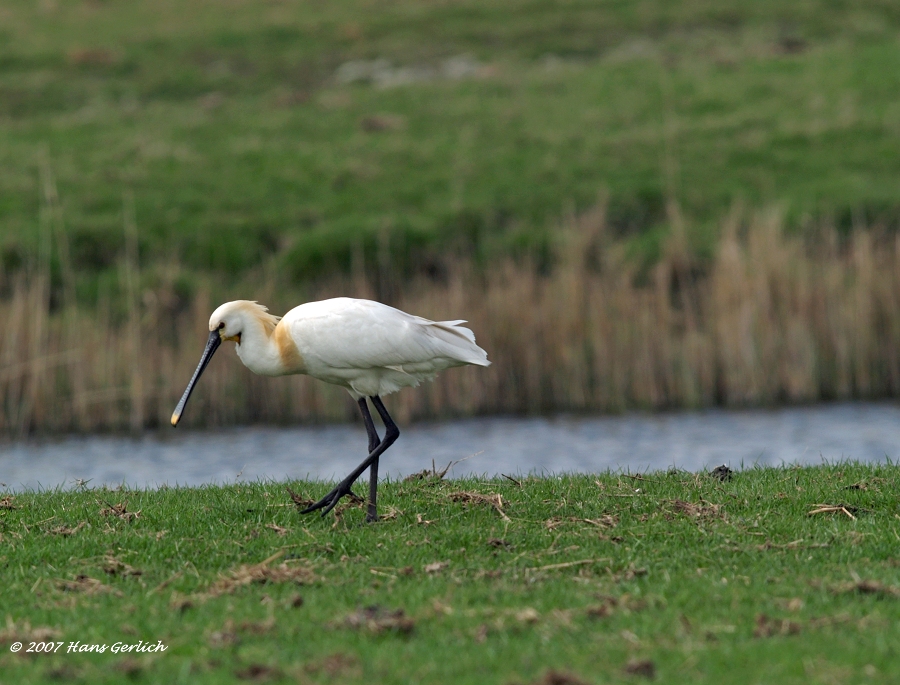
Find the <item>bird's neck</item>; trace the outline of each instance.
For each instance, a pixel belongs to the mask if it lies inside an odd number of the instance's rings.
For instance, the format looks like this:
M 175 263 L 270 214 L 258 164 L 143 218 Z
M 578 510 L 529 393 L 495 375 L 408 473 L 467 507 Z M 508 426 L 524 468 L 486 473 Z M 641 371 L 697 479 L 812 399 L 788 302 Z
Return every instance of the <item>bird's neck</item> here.
M 238 355 L 242 361 L 250 370 L 259 375 L 274 376 L 299 373 L 306 373 L 305 364 L 285 324 L 281 322 L 272 330 L 259 321 L 252 321 L 245 324 L 237 350 Z
M 273 337 L 260 322 L 252 320 L 246 322 L 243 328 L 240 342 L 236 347 L 237 354 L 246 367 L 255 373 L 261 375 L 272 376 L 283 375 L 284 369 Z

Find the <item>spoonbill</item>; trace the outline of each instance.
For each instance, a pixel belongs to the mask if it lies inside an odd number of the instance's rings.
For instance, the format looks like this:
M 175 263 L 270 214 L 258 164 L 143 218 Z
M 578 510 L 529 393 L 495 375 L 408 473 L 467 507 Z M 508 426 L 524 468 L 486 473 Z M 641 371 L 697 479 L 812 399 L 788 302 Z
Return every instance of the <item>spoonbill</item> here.
M 244 365 L 257 374 L 269 376 L 303 374 L 344 387 L 357 402 L 368 434 L 368 457 L 322 499 L 303 510 L 304 514 L 321 509 L 323 517 L 345 496 L 351 493 L 351 487 L 367 467 L 371 476 L 366 521 L 377 521 L 377 477 L 379 458 L 398 438 L 399 430 L 382 402 L 382 396 L 433 378 L 442 369 L 465 365 L 490 366 L 486 352 L 475 343 L 474 333 L 462 325 L 465 321 L 431 321 L 374 301 L 348 298 L 336 298 L 302 304 L 279 317 L 268 313 L 268 309 L 254 301 L 240 300 L 224 303 L 214 311 L 209 321 L 209 338 L 199 363 L 172 415 L 171 424 L 176 427 L 199 378 L 222 341 L 235 341 L 237 353 Z M 385 425 L 385 437 L 380 439 L 367 405 L 368 397 Z

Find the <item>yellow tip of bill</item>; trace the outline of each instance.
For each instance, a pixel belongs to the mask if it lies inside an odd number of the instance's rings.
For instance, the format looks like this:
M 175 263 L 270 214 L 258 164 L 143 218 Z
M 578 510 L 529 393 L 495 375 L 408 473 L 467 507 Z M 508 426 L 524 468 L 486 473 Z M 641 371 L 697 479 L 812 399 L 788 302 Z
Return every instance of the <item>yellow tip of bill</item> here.
M 173 414 L 171 418 L 171 424 L 173 427 L 177 426 L 180 417 L 178 414 L 174 413 Z

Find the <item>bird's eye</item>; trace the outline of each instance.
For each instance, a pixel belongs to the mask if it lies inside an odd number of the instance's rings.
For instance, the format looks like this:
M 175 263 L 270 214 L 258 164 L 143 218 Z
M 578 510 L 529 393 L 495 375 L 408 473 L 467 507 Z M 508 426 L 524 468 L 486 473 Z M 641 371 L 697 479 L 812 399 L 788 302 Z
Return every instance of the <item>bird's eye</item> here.
M 219 326 L 218 324 L 218 329 L 222 330 L 225 326 L 225 322 L 223 321 L 224 322 L 220 322 Z

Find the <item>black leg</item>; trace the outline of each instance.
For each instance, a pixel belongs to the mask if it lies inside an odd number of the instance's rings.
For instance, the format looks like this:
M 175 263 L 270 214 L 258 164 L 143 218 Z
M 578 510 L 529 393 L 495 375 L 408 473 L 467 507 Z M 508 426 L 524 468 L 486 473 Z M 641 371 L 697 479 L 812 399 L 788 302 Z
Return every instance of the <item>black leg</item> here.
M 375 460 L 370 467 L 370 485 L 369 508 L 367 514 L 367 522 L 372 522 L 377 521 L 377 483 L 378 459 Z M 379 396 L 373 396 L 372 401 L 384 423 L 386 431 L 385 439 L 392 434 L 391 445 L 399 435 L 399 430 L 393 421 Z
M 367 507 L 366 522 L 374 522 L 378 520 L 377 509 L 377 480 L 379 459 L 375 459 L 369 467 L 370 478 L 369 489 L 369 497 Z
M 379 414 L 386 428 L 386 433 L 385 440 L 387 440 L 389 435 L 394 435 L 390 442 L 393 443 L 399 436 L 399 429 L 393 421 L 382 401 L 379 396 L 376 395 L 371 398 L 372 402 Z
M 371 454 L 381 441 L 379 437 L 367 405 L 365 397 L 358 399 L 358 405 L 363 418 L 368 438 L 368 453 Z
M 372 402 L 384 422 L 386 430 L 384 438 L 360 465 L 321 500 L 303 510 L 301 513 L 308 513 L 321 509 L 323 517 L 336 505 L 340 498 L 350 493 L 353 484 L 363 472 L 379 459 L 380 455 L 390 447 L 399 436 L 399 430 L 395 424 L 378 396 L 371 396 Z
M 376 458 L 369 467 L 370 480 L 369 487 L 369 496 L 366 519 L 367 522 L 373 522 L 378 520 L 377 513 L 377 477 L 379 460 Z M 368 454 L 371 454 L 377 447 L 380 442 L 380 440 L 367 405 L 366 398 L 362 397 L 357 401 L 364 421 L 368 436 L 369 441 L 368 446 Z

